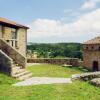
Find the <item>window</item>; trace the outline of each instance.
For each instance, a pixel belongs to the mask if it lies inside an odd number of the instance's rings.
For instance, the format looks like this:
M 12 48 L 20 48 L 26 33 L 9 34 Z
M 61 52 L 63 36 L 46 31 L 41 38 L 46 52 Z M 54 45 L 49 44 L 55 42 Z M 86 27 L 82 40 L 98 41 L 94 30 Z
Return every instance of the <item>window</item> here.
M 98 49 L 100 50 L 100 45 Z
M 88 47 L 85 48 L 88 50 Z
M 92 49 L 94 49 L 93 45 L 91 48 Z
M 18 44 L 16 40 L 15 43 L 15 47 L 18 47 Z
M 16 29 L 12 29 L 11 31 L 11 35 L 12 39 L 17 39 L 17 30 Z
M 13 40 L 11 45 L 14 46 Z

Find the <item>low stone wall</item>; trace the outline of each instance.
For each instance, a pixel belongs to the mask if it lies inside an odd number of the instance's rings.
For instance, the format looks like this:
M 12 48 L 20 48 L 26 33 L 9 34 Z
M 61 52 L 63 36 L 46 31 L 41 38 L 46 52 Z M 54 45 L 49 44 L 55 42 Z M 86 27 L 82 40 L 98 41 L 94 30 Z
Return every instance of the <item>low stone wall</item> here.
M 80 74 L 72 75 L 72 80 L 78 80 L 76 79 L 87 81 L 92 80 L 94 78 L 100 78 L 100 71 L 96 71 L 98 72 L 91 72 Z
M 79 65 L 77 66 L 82 66 L 83 68 L 84 64 L 82 60 L 81 62 L 79 59 L 78 63 Z
M 11 68 L 13 63 L 12 59 L 8 57 L 5 53 L 0 50 L 0 71 L 1 71 L 9 75 L 11 75 Z
M 30 63 L 43 63 L 56 64 L 61 65 L 65 64 L 75 66 L 79 66 L 79 59 L 75 58 L 67 58 L 63 59 L 49 58 L 40 58 L 38 59 L 27 59 L 27 62 Z

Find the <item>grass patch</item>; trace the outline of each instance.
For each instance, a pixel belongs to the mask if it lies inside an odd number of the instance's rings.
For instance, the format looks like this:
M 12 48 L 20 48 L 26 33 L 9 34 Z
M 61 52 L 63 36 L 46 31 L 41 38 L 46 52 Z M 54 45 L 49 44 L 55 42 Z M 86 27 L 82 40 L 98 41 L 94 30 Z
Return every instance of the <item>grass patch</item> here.
M 93 86 L 87 82 L 76 81 L 71 84 L 58 84 L 40 85 L 29 86 L 21 87 L 15 87 L 10 84 L 12 84 L 16 82 L 16 80 L 12 78 L 1 73 L 0 74 L 0 100 L 99 100 L 100 98 L 100 88 Z M 75 67 L 73 68 L 63 67 L 55 65 L 40 65 L 38 66 L 28 67 L 28 70 L 31 70 L 34 74 L 35 72 L 34 76 L 44 76 L 61 77 L 68 77 L 75 73 L 83 73 L 82 68 L 78 67 L 80 68 Z
M 16 82 L 18 82 L 18 81 L 11 77 L 6 75 L 1 72 L 0 73 L 0 86 L 3 85 L 10 85 Z
M 46 77 L 71 77 L 72 74 L 77 74 L 85 72 L 85 70 L 84 72 L 82 67 L 63 67 L 59 65 L 54 65 L 46 64 L 42 64 L 40 65 L 36 65 L 28 67 L 26 68 L 33 73 L 33 76 Z
M 0 88 L 0 100 L 99 100 L 100 96 L 100 88 L 95 87 L 91 85 L 86 82 L 83 82 L 77 81 L 71 84 L 59 84 L 43 85 L 28 86 L 24 87 L 13 87 L 9 85 L 10 86 L 6 86 L 1 88 L 1 85 Z

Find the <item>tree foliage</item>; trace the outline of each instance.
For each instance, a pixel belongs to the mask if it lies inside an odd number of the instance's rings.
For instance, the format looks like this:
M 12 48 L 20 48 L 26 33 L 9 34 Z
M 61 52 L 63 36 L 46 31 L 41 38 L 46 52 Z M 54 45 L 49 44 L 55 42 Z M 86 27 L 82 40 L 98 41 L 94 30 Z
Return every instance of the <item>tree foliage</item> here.
M 37 52 L 40 58 L 41 57 L 48 58 L 46 57 L 55 58 L 60 57 L 64 58 L 67 57 L 74 58 L 78 58 L 82 59 L 82 44 L 78 43 L 50 43 L 46 44 L 40 43 L 36 44 L 38 43 L 31 43 L 27 45 L 27 50 L 31 50 L 33 52 Z

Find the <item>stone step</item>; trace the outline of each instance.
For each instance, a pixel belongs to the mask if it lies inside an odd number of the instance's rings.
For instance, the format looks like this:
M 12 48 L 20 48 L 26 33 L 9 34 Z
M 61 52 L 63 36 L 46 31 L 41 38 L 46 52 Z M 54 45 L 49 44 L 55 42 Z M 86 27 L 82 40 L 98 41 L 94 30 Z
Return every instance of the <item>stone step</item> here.
M 25 71 L 25 69 L 16 69 L 18 70 L 13 70 L 13 75 L 21 73 Z
M 18 78 L 22 76 L 30 73 L 30 72 L 26 70 L 22 72 L 17 74 L 13 75 L 14 78 Z
M 12 77 L 13 77 L 20 80 L 24 80 L 32 77 L 32 73 L 31 73 L 25 69 L 21 68 L 23 67 L 18 65 L 19 64 L 14 63 L 12 69 Z
M 18 67 L 14 66 L 16 67 L 12 67 L 12 71 L 16 70 L 20 70 L 22 68 Z
M 25 80 L 32 77 L 32 73 L 28 73 L 28 74 L 22 76 L 17 79 L 21 80 Z

